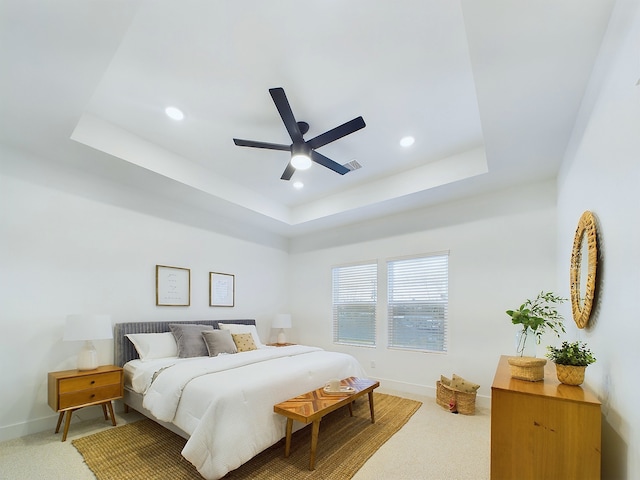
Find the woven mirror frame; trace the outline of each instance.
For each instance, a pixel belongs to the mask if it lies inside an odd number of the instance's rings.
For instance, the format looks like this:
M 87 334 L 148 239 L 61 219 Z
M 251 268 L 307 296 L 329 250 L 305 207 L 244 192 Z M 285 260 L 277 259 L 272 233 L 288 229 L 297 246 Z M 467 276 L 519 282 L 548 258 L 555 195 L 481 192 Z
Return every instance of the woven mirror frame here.
M 597 231 L 594 215 L 589 211 L 585 211 L 581 216 L 575 233 L 571 257 L 570 276 L 571 301 L 573 318 L 577 326 L 581 329 L 587 326 L 593 306 L 595 291 L 598 250 L 597 245 Z

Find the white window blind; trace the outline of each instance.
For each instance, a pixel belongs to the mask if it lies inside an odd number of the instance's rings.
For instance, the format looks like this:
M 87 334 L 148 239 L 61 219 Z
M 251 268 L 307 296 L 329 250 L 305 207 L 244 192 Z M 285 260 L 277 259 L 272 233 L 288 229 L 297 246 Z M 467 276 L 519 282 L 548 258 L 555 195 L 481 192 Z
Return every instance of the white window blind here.
M 448 253 L 433 255 L 387 262 L 388 274 L 388 347 L 425 351 L 447 352 L 448 272 Z
M 365 346 L 375 346 L 376 336 L 377 269 L 377 263 L 334 267 L 332 271 L 333 291 L 333 334 L 335 343 Z

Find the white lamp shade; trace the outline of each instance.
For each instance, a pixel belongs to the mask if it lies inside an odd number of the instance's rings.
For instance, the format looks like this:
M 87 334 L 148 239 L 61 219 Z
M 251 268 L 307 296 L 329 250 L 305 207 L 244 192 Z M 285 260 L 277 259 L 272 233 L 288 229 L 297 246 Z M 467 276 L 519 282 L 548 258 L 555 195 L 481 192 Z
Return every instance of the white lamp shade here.
M 272 328 L 276 328 L 280 329 L 277 339 L 277 344 L 286 344 L 286 337 L 283 329 L 287 328 L 291 328 L 291 314 L 277 314 L 274 319 L 272 324 Z
M 68 341 L 96 340 L 113 338 L 111 320 L 110 315 L 97 315 L 73 314 L 67 315 L 63 340 Z
M 274 318 L 272 325 L 272 328 L 291 328 L 292 324 L 291 319 L 291 315 L 289 314 L 277 314 Z
M 63 338 L 66 341 L 85 341 L 85 345 L 78 355 L 78 370 L 92 370 L 98 368 L 98 358 L 96 349 L 91 340 L 109 339 L 113 338 L 111 320 L 109 315 L 91 315 L 73 314 L 67 316 Z

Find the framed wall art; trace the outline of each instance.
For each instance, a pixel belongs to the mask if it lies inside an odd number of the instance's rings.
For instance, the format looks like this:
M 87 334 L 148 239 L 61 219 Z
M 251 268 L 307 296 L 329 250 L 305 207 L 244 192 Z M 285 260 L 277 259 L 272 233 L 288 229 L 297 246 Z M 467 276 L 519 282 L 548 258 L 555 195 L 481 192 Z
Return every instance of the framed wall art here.
M 216 272 L 210 272 L 209 277 L 209 306 L 234 307 L 235 280 L 235 276 L 231 274 L 220 273 Z
M 190 306 L 190 269 L 186 268 L 168 266 L 160 265 L 156 265 L 156 306 Z

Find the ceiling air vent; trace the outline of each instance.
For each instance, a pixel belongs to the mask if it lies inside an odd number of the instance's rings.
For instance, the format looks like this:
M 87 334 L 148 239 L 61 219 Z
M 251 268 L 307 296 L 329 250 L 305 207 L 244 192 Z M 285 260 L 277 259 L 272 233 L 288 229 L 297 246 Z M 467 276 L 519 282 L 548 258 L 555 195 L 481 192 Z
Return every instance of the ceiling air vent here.
M 351 171 L 356 170 L 362 168 L 362 167 L 356 160 L 352 160 L 352 161 L 345 164 L 343 166 L 347 168 Z

